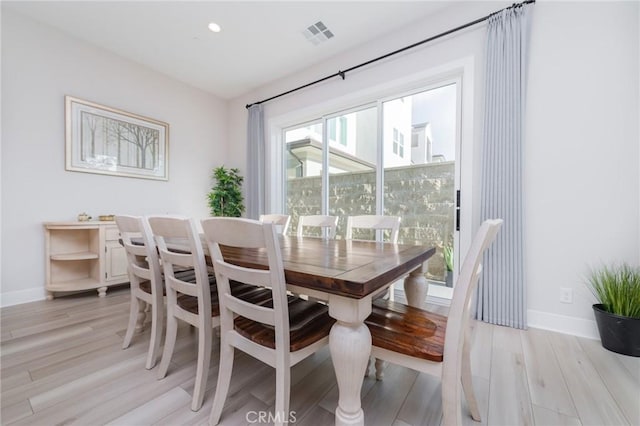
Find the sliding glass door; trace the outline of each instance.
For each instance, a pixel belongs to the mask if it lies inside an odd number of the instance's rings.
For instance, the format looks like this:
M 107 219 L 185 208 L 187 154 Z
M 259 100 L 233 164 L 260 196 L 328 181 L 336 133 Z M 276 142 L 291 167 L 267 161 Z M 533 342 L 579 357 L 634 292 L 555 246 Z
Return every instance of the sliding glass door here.
M 329 142 L 328 157 L 328 215 L 338 216 L 337 235 L 343 236 L 345 232 L 346 218 L 353 215 L 372 215 L 377 213 L 377 203 L 376 186 L 378 157 L 377 142 L 377 105 L 372 107 L 364 107 L 335 116 L 326 118 L 327 138 Z M 354 238 L 368 238 L 362 235 L 354 235 Z
M 451 286 L 452 274 L 448 274 L 446 258 L 450 266 L 455 254 L 456 210 L 456 153 L 458 149 L 457 136 L 458 84 L 452 83 L 388 100 L 382 103 L 383 122 L 382 126 L 384 169 L 383 203 L 385 215 L 401 216 L 402 220 L 399 242 L 408 244 L 417 243 L 438 247 L 438 253 L 430 260 L 427 277 L 435 284 Z
M 347 216 L 381 214 L 401 217 L 400 243 L 423 244 L 437 246 L 437 253 L 429 262 L 427 276 L 431 284 L 447 286 L 448 267 L 455 270 L 459 266 L 446 261 L 456 259 L 457 230 L 456 225 L 456 194 L 459 189 L 460 125 L 460 83 L 455 80 L 448 80 L 426 88 L 379 100 L 374 103 L 323 116 L 314 121 L 290 127 L 284 130 L 286 172 L 286 210 L 292 217 L 292 230 L 296 230 L 298 215 L 327 214 L 339 216 L 337 238 L 343 238 Z
M 285 211 L 292 216 L 289 229 L 292 233 L 297 230 L 298 216 L 322 214 L 323 208 L 322 174 L 323 166 L 323 127 L 322 120 L 299 125 L 284 131 L 285 161 L 285 171 L 286 193 L 287 193 Z

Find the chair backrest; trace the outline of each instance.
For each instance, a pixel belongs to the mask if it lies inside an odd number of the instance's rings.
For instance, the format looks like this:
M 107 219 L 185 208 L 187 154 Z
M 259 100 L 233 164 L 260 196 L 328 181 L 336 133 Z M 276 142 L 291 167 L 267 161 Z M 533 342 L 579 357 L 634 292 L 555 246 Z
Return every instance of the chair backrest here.
M 234 313 L 246 318 L 274 327 L 276 348 L 284 348 L 283 352 L 288 352 L 290 342 L 289 329 L 288 303 L 282 258 L 274 223 L 246 219 L 214 217 L 202 220 L 202 226 L 216 275 L 221 316 L 221 332 L 225 333 L 233 330 Z M 262 250 L 267 255 L 268 269 L 258 269 L 235 265 L 226 261 L 220 249 L 220 245 L 228 247 Z M 250 303 L 233 296 L 230 289 L 229 280 L 270 288 L 273 296 L 273 308 Z
M 368 215 L 362 215 L 360 216 L 349 216 L 347 219 L 347 223 L 345 235 L 345 239 L 353 239 L 353 229 L 390 230 L 390 236 L 389 241 L 393 243 L 397 243 L 401 218 L 396 216 Z
M 163 293 L 162 289 L 163 283 L 159 258 L 156 245 L 148 222 L 145 217 L 122 215 L 117 215 L 115 220 L 118 227 L 123 245 L 127 254 L 129 275 L 132 286 L 139 287 L 140 282 L 147 280 L 151 283 L 151 289 L 153 295 L 157 294 L 162 298 Z M 136 243 L 132 242 L 136 239 Z
M 503 223 L 503 219 L 491 219 L 483 222 L 478 231 L 465 258 L 457 281 L 454 286 L 453 295 L 448 317 L 444 350 L 444 361 L 450 364 L 455 363 L 456 368 L 443 368 L 443 374 L 455 374 L 461 367 L 462 351 L 465 333 L 469 325 L 470 317 L 469 313 L 470 307 L 470 301 L 480 276 L 482 255 L 495 239 Z
M 280 214 L 265 214 L 260 216 L 260 222 L 265 222 L 272 223 L 276 225 L 276 231 L 281 234 L 285 235 L 288 229 L 290 223 L 290 219 L 291 219 L 290 215 Z
M 182 309 L 176 305 L 178 293 L 198 297 L 198 313 L 207 313 L 211 312 L 211 300 L 207 268 L 202 245 L 195 223 L 191 218 L 177 217 L 157 216 L 148 218 L 152 232 L 158 247 L 164 270 L 167 293 L 167 304 L 172 306 L 179 311 Z M 181 274 L 176 275 L 177 271 L 193 268 L 195 276 L 195 282 L 183 280 Z M 203 327 L 210 327 L 211 314 L 198 315 L 204 319 Z M 183 315 L 192 315 L 185 310 Z
M 338 218 L 337 216 L 318 215 L 309 215 L 305 216 L 299 216 L 296 236 L 300 237 L 304 236 L 304 228 L 312 227 L 315 228 L 320 228 L 321 236 L 330 239 L 334 239 L 335 237 Z

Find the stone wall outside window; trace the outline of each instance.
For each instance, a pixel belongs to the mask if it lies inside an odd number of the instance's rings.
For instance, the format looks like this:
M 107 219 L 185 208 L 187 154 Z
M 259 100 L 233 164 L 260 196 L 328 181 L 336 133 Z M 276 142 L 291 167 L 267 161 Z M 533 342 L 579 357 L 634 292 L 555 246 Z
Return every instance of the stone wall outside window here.
M 384 214 L 402 217 L 399 239 L 399 243 L 432 245 L 437 247 L 437 252 L 429 262 L 427 277 L 438 280 L 444 280 L 445 270 L 442 254 L 442 245 L 452 241 L 455 222 L 455 162 L 443 162 L 386 169 L 384 177 Z M 329 195 L 330 214 L 339 216 L 337 238 L 343 238 L 347 215 L 375 214 L 375 171 L 338 174 L 330 176 Z M 287 210 L 291 217 L 290 233 L 295 233 L 299 215 L 321 214 L 321 178 L 316 176 L 291 179 L 287 182 Z M 354 234 L 354 238 L 369 238 L 368 236 Z

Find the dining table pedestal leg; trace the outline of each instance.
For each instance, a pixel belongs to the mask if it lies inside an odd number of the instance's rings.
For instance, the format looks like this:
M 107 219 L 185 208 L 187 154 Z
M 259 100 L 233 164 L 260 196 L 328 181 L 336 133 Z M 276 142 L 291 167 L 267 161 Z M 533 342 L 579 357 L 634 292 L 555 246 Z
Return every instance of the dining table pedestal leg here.
M 330 350 L 338 385 L 339 395 L 338 407 L 335 412 L 335 425 L 364 425 L 364 415 L 361 405 L 361 390 L 371 351 L 371 335 L 363 320 L 371 313 L 371 298 L 355 299 L 336 297 L 337 299 L 329 302 L 329 312 L 331 316 L 337 319 L 330 332 L 329 339 Z
M 429 285 L 427 280 L 424 275 L 427 269 L 427 265 L 426 262 L 411 272 L 404 280 L 404 288 L 409 306 L 420 308 L 424 307 Z

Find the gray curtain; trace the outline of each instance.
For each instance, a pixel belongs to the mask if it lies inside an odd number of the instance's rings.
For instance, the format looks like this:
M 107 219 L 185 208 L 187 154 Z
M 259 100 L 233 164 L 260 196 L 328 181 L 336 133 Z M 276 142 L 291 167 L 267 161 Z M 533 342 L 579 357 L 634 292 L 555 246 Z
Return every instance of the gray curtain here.
M 483 274 L 478 290 L 476 312 L 477 318 L 490 323 L 526 329 L 526 295 L 523 220 L 523 152 L 525 93 L 530 14 L 531 6 L 524 5 L 502 11 L 489 18 L 486 47 L 486 72 L 481 205 L 481 220 L 492 218 L 504 218 L 504 225 L 492 249 L 487 252 L 483 260 Z
M 264 124 L 264 117 L 262 105 L 252 105 L 248 110 L 247 137 L 247 168 L 245 184 L 246 204 L 246 217 L 252 219 L 258 219 L 260 214 L 264 213 L 265 175 L 264 177 L 265 149 Z

